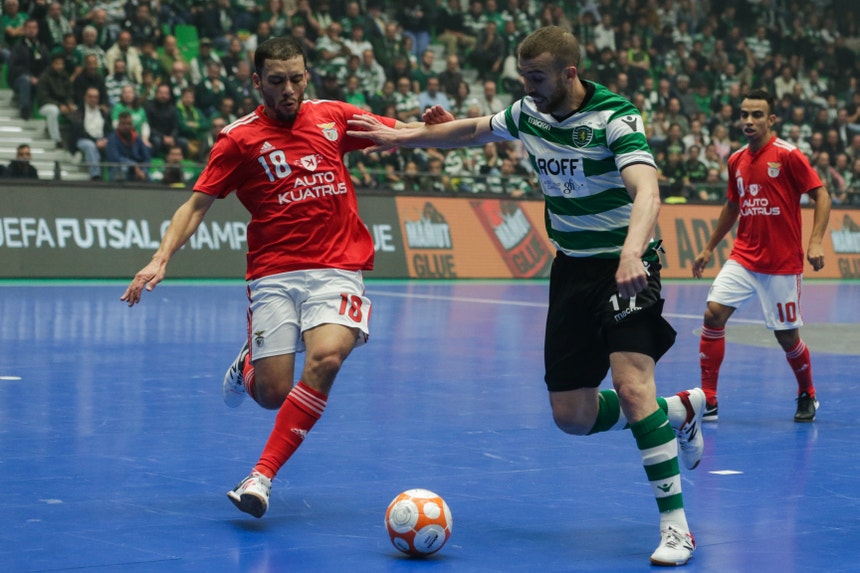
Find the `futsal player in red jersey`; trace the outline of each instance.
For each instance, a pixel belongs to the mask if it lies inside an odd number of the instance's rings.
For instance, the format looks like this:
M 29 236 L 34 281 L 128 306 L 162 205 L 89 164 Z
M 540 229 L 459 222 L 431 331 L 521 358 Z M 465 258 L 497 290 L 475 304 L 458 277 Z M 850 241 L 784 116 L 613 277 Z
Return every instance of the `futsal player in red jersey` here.
M 706 395 L 705 421 L 716 421 L 718 416 L 717 386 L 719 370 L 725 354 L 725 325 L 735 310 L 755 295 L 759 297 L 767 327 L 773 331 L 795 375 L 798 386 L 797 408 L 794 418 L 795 422 L 813 422 L 819 405 L 813 381 L 809 349 L 799 335 L 802 324 L 800 300 L 803 265 L 803 249 L 801 231 L 801 198 L 806 193 L 814 202 L 813 226 L 807 249 L 807 259 L 816 272 L 825 266 L 822 241 L 826 231 L 831 205 L 829 193 L 803 153 L 793 145 L 777 137 L 772 130 L 776 119 L 773 96 L 763 90 L 753 90 L 741 103 L 741 122 L 748 144 L 728 159 L 729 178 L 726 202 L 709 240 L 693 264 L 693 277 L 701 278 L 715 248 L 739 219 L 737 233 L 729 259 L 718 274 L 709 291 L 700 344 L 701 385 Z
M 267 510 L 272 479 L 296 450 L 323 413 L 336 374 L 353 348 L 367 341 L 371 302 L 365 295 L 362 272 L 373 268 L 373 239 L 359 217 L 355 193 L 342 155 L 372 145 L 371 140 L 348 137 L 347 118 L 367 112 L 344 102 L 303 99 L 309 77 L 301 45 L 290 38 L 275 38 L 262 43 L 255 52 L 254 86 L 261 91 L 263 105 L 222 129 L 190 198 L 177 209 L 153 259 L 138 272 L 121 298 L 130 306 L 140 302 L 143 289 L 150 291 L 164 278 L 170 257 L 191 237 L 216 199 L 235 193 L 252 217 L 248 227 L 247 280 L 249 301 L 247 341 L 223 379 L 222 394 L 228 406 L 237 407 L 247 394 L 264 408 L 278 410 L 272 432 L 253 471 L 227 495 L 240 510 L 260 518 Z M 306 357 L 299 381 L 294 385 L 295 353 L 305 351 Z M 390 127 L 403 128 L 411 126 L 390 118 L 374 116 Z

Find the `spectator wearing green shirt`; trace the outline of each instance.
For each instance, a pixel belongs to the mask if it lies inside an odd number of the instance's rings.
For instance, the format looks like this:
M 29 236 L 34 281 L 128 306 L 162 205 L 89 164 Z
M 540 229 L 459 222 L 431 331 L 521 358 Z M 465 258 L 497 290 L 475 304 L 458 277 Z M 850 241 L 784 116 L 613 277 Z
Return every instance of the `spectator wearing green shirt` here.
M 135 132 L 139 134 L 143 142 L 146 146 L 151 148 L 150 135 L 150 127 L 145 109 L 141 106 L 134 86 L 129 84 L 122 87 L 120 98 L 111 110 L 111 119 L 115 129 L 118 124 L 119 116 L 124 112 L 128 112 L 132 120 L 132 126 Z
M 5 0 L 4 5 L 3 12 L 0 16 L 0 27 L 3 31 L 2 44 L 3 61 L 8 61 L 9 53 L 11 49 L 24 34 L 24 24 L 28 18 L 27 14 L 20 11 L 18 0 Z
M 217 113 L 220 108 L 222 100 L 227 97 L 233 98 L 233 95 L 222 74 L 222 65 L 218 62 L 208 62 L 206 70 L 207 74 L 206 78 L 196 85 L 195 90 L 195 101 L 198 109 L 200 109 L 207 118 L 211 118 Z
M 346 80 L 346 84 L 344 90 L 345 101 L 360 108 L 369 112 L 371 109 L 365 97 L 360 88 L 360 83 L 358 77 L 354 75 L 350 75 Z
M 179 103 L 177 105 L 177 111 L 180 121 L 180 136 L 188 140 L 189 144 L 189 157 L 194 158 L 199 158 L 201 141 L 209 128 L 209 122 L 206 117 L 196 105 L 194 88 L 189 86 L 182 89 Z
M 69 76 L 70 81 L 74 81 L 76 77 L 80 74 L 83 68 L 83 59 L 80 52 L 77 49 L 77 42 L 74 33 L 69 32 L 63 38 L 61 44 L 53 48 L 50 53 L 51 59 L 55 56 L 59 56 L 63 58 L 65 70 Z

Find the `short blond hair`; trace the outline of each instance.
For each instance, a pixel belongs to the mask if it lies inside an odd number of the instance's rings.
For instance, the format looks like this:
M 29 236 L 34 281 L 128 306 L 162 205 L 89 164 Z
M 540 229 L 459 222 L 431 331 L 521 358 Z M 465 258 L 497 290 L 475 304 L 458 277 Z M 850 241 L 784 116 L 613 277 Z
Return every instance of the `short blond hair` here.
M 580 46 L 574 35 L 557 26 L 548 26 L 539 29 L 527 36 L 519 46 L 518 53 L 521 59 L 533 59 L 544 53 L 551 53 L 557 65 L 561 68 L 568 66 L 578 67 L 581 56 Z

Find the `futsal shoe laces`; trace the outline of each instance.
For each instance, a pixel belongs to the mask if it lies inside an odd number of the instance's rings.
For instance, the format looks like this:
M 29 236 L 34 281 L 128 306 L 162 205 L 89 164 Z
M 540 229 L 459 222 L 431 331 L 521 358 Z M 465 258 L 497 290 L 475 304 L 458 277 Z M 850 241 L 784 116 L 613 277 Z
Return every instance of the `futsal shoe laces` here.
M 661 542 L 650 558 L 651 565 L 666 566 L 678 566 L 686 564 L 692 557 L 696 546 L 692 533 L 688 532 L 684 532 L 671 525 L 667 525 L 666 528 L 661 530 Z
M 238 407 L 244 399 L 246 394 L 243 377 L 243 370 L 245 359 L 249 352 L 248 344 L 246 340 L 238 355 L 225 374 L 222 385 L 222 396 L 225 403 L 228 407 L 233 408 Z
M 794 417 L 795 422 L 807 423 L 815 421 L 817 411 L 820 405 L 816 398 L 812 397 L 806 392 L 802 392 L 796 400 L 797 402 L 797 408 Z
M 677 394 L 685 408 L 687 412 L 686 421 L 675 432 L 677 436 L 680 450 L 679 455 L 685 467 L 690 470 L 695 469 L 699 464 L 703 455 L 704 443 L 701 430 L 702 420 L 706 405 L 706 398 L 702 389 L 697 388 L 688 391 L 684 391 Z
M 255 517 L 259 518 L 263 516 L 267 510 L 269 497 L 271 488 L 271 480 L 267 477 L 257 472 L 253 472 L 241 482 L 232 490 L 227 493 L 228 497 L 238 509 Z

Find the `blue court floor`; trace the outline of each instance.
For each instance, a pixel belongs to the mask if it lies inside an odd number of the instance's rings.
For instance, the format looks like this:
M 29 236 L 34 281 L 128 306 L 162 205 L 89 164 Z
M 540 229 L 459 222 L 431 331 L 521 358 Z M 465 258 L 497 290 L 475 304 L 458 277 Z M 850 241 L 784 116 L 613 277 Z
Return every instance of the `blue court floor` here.
M 322 419 L 274 482 L 269 512 L 258 520 L 237 511 L 225 495 L 255 464 L 275 417 L 249 401 L 232 411 L 221 402 L 220 380 L 243 340 L 246 301 L 243 282 L 166 282 L 131 310 L 119 300 L 124 282 L 49 283 L 0 282 L 0 571 L 413 572 L 649 571 L 648 557 L 659 541 L 657 509 L 629 431 L 582 437 L 565 436 L 553 426 L 541 373 L 546 282 L 368 282 L 368 293 L 374 302 L 371 341 L 351 354 L 339 376 Z M 860 283 L 806 282 L 804 286 L 804 338 L 810 347 L 821 408 L 815 424 L 794 424 L 796 384 L 783 355 L 762 323 L 757 301 L 739 311 L 729 324 L 727 351 L 720 386 L 720 422 L 705 426 L 706 451 L 699 469 L 682 473 L 686 507 L 699 548 L 684 572 L 860 572 Z M 398 492 L 413 487 L 432 489 L 446 498 L 454 517 L 453 536 L 440 552 L 426 561 L 405 558 L 391 545 L 383 525 L 384 508 Z M 666 315 L 679 333 L 676 345 L 657 366 L 658 391 L 665 396 L 698 385 L 698 333 L 709 281 L 666 283 Z

